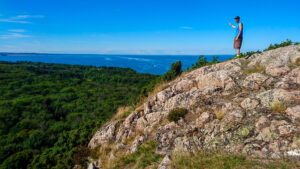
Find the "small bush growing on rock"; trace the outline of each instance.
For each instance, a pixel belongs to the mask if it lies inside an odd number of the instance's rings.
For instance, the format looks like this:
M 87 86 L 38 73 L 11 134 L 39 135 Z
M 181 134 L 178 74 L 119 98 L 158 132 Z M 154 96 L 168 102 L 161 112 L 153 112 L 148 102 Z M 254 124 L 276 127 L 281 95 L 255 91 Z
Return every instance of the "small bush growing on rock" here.
M 243 58 L 245 57 L 248 58 L 255 54 L 263 53 L 262 52 L 258 50 L 256 51 L 251 51 L 244 53 L 242 53 L 238 56 L 234 56 L 233 60 L 234 59 Z
M 288 39 L 278 44 L 272 44 L 266 49 L 263 51 L 267 51 L 275 49 L 282 47 L 289 46 L 295 44 L 295 43 Z
M 176 122 L 180 120 L 180 119 L 185 117 L 185 116 L 188 112 L 188 110 L 184 108 L 176 108 L 172 110 L 171 110 L 168 115 L 168 120 L 170 121 L 174 121 Z
M 182 71 L 182 66 L 181 61 L 178 61 L 176 62 L 171 65 L 171 69 L 166 73 L 162 76 L 162 79 L 165 81 L 169 81 L 174 80 L 177 76 L 181 75 Z
M 273 101 L 271 104 L 271 106 L 272 112 L 279 113 L 284 113 L 287 108 L 286 104 L 284 102 L 278 101 Z
M 216 116 L 216 117 L 218 120 L 222 120 L 224 116 L 224 111 L 222 109 L 218 109 L 214 112 Z
M 220 61 L 218 57 L 219 56 L 213 56 L 211 60 L 212 61 L 208 61 L 206 57 L 203 55 L 199 56 L 199 57 L 195 64 L 193 64 L 189 69 L 188 67 L 188 71 L 190 71 L 206 66 L 215 64 L 220 63 Z

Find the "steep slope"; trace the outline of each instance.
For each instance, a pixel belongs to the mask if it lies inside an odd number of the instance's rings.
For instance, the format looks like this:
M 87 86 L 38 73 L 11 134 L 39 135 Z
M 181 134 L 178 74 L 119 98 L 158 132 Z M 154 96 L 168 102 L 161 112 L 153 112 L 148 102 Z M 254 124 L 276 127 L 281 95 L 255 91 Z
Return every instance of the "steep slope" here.
M 192 71 L 169 83 L 163 90 L 148 98 L 144 105 L 136 109 L 127 118 L 116 118 L 101 128 L 90 141 L 89 148 L 97 152 L 93 164 L 101 168 L 106 168 L 105 162 L 118 158 L 122 154 L 129 154 L 138 151 L 140 145 L 152 139 L 156 142 L 156 153 L 165 156 L 159 167 L 167 168 L 170 160 L 168 155 L 175 152 L 192 152 L 214 150 L 220 149 L 226 152 L 241 153 L 253 156 L 274 158 L 287 157 L 300 158 L 300 152 L 300 46 L 290 46 L 254 55 L 248 59 L 237 59 L 214 65 L 208 66 Z M 168 115 L 174 108 L 185 108 L 189 112 L 180 120 L 174 123 L 168 120 Z M 105 154 L 101 153 L 105 148 Z

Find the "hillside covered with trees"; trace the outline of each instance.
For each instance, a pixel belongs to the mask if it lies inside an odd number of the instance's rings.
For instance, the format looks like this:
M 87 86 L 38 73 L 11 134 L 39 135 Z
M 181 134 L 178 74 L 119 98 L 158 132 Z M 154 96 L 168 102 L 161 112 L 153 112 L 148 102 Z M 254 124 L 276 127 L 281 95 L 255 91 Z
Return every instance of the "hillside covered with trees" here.
M 53 64 L 31 63 L 22 62 L 16 63 L 0 62 L 0 145 L 0 169 L 45 168 L 70 168 L 76 163 L 83 163 L 88 152 L 86 145 L 95 129 L 108 120 L 116 111 L 119 106 L 132 105 L 136 103 L 140 97 L 140 93 L 147 93 L 147 86 L 157 79 L 156 75 L 140 74 L 130 69 L 125 69 L 119 68 L 76 66 Z

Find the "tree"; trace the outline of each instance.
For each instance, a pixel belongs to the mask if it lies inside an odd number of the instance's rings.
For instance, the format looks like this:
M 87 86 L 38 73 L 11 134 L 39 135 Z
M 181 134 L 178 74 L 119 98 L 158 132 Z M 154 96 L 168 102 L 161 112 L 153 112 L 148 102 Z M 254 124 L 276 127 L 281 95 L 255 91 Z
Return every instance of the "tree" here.
M 170 70 L 162 76 L 163 80 L 165 81 L 169 81 L 173 80 L 182 73 L 182 66 L 181 61 L 176 61 L 178 62 L 173 63 L 171 66 Z
M 209 64 L 209 63 L 204 55 L 203 55 L 199 56 L 199 57 L 195 64 L 191 66 L 193 67 L 190 68 L 190 70 L 192 70 L 205 66 Z
M 212 61 L 211 60 L 210 64 L 215 64 L 220 62 L 218 56 L 213 56 Z

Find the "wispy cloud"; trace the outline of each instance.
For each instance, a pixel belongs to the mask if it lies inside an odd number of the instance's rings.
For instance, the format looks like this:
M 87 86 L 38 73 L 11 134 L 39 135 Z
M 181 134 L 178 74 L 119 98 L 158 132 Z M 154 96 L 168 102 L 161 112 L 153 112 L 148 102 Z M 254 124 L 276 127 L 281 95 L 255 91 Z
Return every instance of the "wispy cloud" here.
M 194 27 L 186 26 L 183 26 L 179 27 L 179 29 L 186 30 L 192 30 L 193 28 Z
M 31 19 L 40 19 L 45 17 L 42 15 L 17 15 L 17 16 L 6 18 L 0 18 L 0 22 L 13 23 L 24 24 L 28 24 L 32 23 Z
M 8 30 L 7 33 L 0 35 L 0 39 L 15 39 L 26 38 L 31 37 L 31 35 L 25 34 L 26 30 L 22 29 L 10 29 L 12 30 Z
M 9 32 L 22 33 L 26 32 L 26 30 L 22 29 L 11 29 L 7 31 L 9 31 Z

